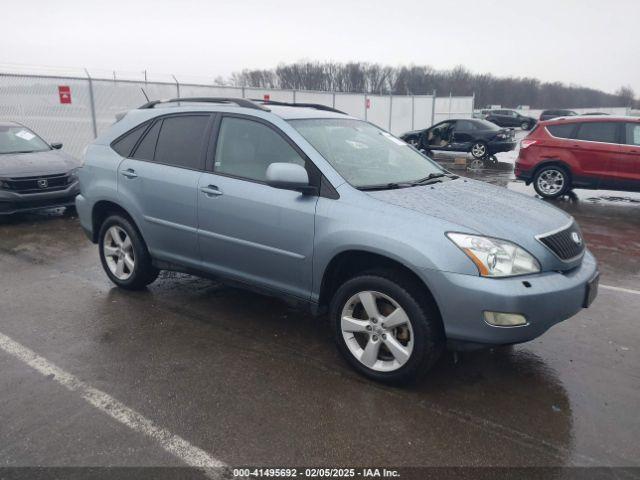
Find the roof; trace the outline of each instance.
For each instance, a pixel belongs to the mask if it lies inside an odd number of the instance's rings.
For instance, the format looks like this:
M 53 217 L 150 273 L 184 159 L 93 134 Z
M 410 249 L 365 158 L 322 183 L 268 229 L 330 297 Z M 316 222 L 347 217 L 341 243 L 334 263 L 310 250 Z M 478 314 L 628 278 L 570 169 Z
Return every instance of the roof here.
M 255 110 L 272 113 L 285 120 L 294 119 L 321 118 L 341 118 L 350 117 L 345 113 L 326 105 L 321 104 L 274 102 L 258 100 L 252 100 L 241 98 L 209 97 L 197 97 L 195 98 L 178 98 L 162 101 L 152 101 L 139 107 L 140 110 L 186 107 L 209 111 L 223 111 L 229 108 Z
M 615 121 L 640 122 L 640 117 L 626 116 L 602 115 L 571 115 L 573 116 L 559 117 L 544 121 L 539 122 L 544 125 L 554 124 L 585 122 L 608 121 Z

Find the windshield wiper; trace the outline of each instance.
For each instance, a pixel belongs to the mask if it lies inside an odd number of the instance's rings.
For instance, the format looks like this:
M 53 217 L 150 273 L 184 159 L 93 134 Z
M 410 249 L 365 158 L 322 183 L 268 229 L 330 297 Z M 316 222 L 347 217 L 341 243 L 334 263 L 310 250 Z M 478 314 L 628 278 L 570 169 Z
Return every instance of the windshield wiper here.
M 410 183 L 414 186 L 417 185 L 426 185 L 434 182 L 435 181 L 441 181 L 440 178 L 446 177 L 452 179 L 456 179 L 460 177 L 449 173 L 442 172 L 440 173 L 432 173 L 425 177 Z
M 35 151 L 31 150 L 33 151 L 16 151 L 6 152 L 2 152 L 0 153 L 8 154 L 12 154 L 29 153 L 34 153 Z
M 413 183 L 407 182 L 391 182 L 391 183 L 376 185 L 371 185 L 358 187 L 358 189 L 364 191 L 383 190 L 387 190 L 403 188 L 407 188 L 413 186 Z

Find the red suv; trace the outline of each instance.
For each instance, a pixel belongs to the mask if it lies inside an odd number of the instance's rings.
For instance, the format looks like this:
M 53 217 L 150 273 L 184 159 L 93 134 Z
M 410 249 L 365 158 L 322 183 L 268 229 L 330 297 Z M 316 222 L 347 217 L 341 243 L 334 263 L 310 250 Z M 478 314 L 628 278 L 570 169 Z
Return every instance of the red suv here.
M 573 188 L 604 189 L 626 191 L 640 191 L 640 118 L 631 117 L 589 116 L 577 116 L 540 122 L 526 138 L 522 140 L 518 158 L 515 165 L 515 176 L 525 181 L 528 186 L 532 182 L 537 193 L 544 198 L 553 198 L 561 196 Z

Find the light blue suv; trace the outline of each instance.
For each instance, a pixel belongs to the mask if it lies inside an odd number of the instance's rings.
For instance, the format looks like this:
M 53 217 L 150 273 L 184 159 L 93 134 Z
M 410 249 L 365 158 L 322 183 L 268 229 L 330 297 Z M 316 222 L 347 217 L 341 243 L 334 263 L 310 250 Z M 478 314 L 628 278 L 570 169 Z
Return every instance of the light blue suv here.
M 80 175 L 81 193 L 75 202 L 81 223 L 91 241 L 98 243 L 101 261 L 108 277 L 121 288 L 140 289 L 154 281 L 160 270 L 174 270 L 220 279 L 283 297 L 318 314 L 329 313 L 340 351 L 355 369 L 375 380 L 395 382 L 411 380 L 432 366 L 445 346 L 461 349 L 529 341 L 590 304 L 597 294 L 597 262 L 586 248 L 579 228 L 571 216 L 539 200 L 451 174 L 407 144 L 375 126 L 325 106 L 252 102 L 244 99 L 207 98 L 152 102 L 125 115 L 88 147 Z

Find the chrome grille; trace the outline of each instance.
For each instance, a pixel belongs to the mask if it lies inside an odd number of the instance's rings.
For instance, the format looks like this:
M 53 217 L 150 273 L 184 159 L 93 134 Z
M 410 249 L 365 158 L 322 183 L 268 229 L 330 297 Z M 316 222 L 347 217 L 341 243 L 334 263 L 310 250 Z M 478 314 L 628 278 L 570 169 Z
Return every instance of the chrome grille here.
M 17 177 L 5 179 L 5 183 L 9 190 L 21 193 L 35 193 L 62 190 L 66 188 L 73 181 L 69 174 L 57 174 L 55 175 L 51 175 L 24 177 Z M 46 186 L 42 186 L 42 181 L 46 182 Z
M 572 223 L 569 227 L 560 231 L 549 234 L 545 234 L 537 238 L 562 260 L 569 260 L 577 257 L 582 254 L 585 248 L 585 243 L 580 228 L 576 223 Z M 575 242 L 577 238 L 580 242 Z

